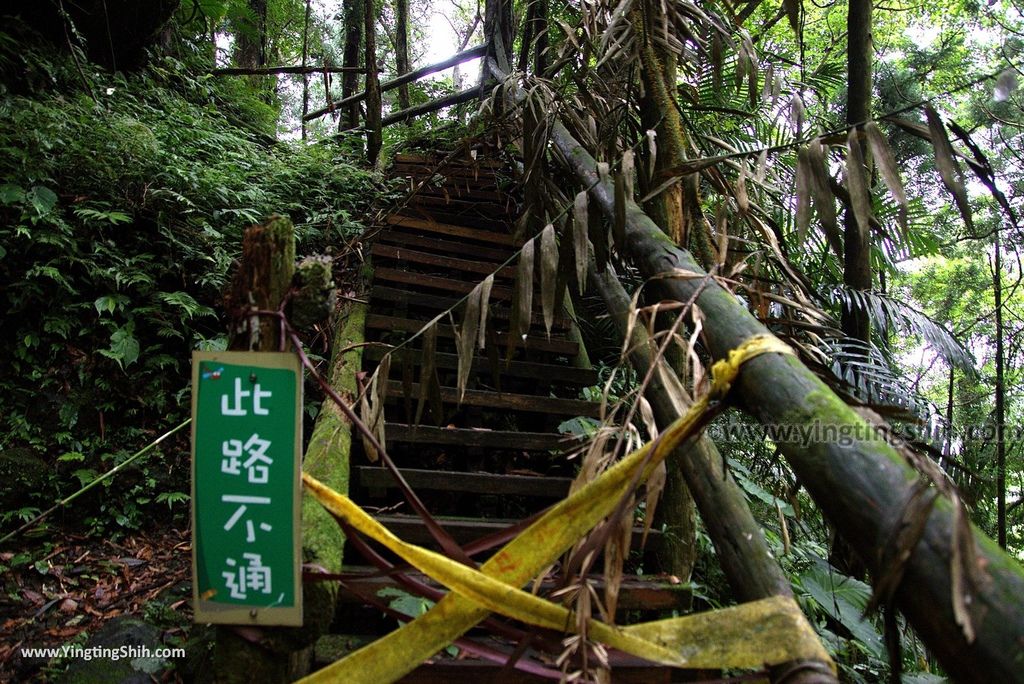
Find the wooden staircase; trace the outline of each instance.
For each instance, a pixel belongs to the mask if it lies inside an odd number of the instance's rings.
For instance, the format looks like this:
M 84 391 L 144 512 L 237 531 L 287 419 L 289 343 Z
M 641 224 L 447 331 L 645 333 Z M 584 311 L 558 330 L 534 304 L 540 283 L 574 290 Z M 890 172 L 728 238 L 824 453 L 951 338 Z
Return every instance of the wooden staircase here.
M 438 173 L 439 155 L 398 155 L 393 174 L 414 183 L 431 178 L 435 180 L 412 196 L 407 205 L 386 218 L 371 244 L 373 274 L 366 340 L 403 346 L 392 354 L 390 375 L 385 386 L 385 433 L 388 453 L 433 514 L 463 548 L 541 510 L 567 494 L 578 462 L 566 456 L 580 441 L 558 430 L 562 423 L 574 417 L 598 417 L 600 404 L 580 398 L 582 388 L 598 384 L 570 316 L 559 311 L 549 339 L 539 309 L 532 316 L 530 333 L 507 362 L 506 358 L 515 262 L 502 266 L 517 251 L 511 228 L 519 207 L 506 171 L 498 161 L 467 159 L 449 163 Z M 480 281 L 495 272 L 487 348 L 474 358 L 467 391 L 459 403 L 456 376 L 458 361 L 451 319 L 438 325 L 434 363 L 441 386 L 439 415 L 427 407 L 418 426 L 414 424 L 423 363 L 422 337 L 405 343 L 437 314 L 452 307 Z M 408 509 L 387 470 L 367 460 L 355 438 L 352 451 L 351 497 L 402 539 L 437 549 L 423 522 Z M 394 619 L 364 605 L 359 593 L 394 598 L 395 582 L 369 568 L 345 567 L 357 575 L 340 597 L 339 622 L 352 648 L 397 625 Z M 455 659 L 443 653 L 402 680 L 409 682 L 544 681 L 537 677 L 476 658 Z M 627 576 L 620 591 L 619 614 L 643 612 L 645 618 L 690 609 L 691 594 L 672 583 Z M 613 652 L 614 681 L 656 682 L 691 681 L 685 675 Z M 387 348 L 373 345 L 363 354 L 366 378 L 375 371 Z M 487 638 L 490 646 L 511 653 L 516 644 Z M 556 589 L 554 578 L 545 578 L 539 589 L 543 593 Z M 349 564 L 360 557 L 351 547 L 344 554 Z M 484 561 L 491 552 L 485 550 L 474 557 Z M 455 324 L 461 324 L 461 310 L 455 308 Z M 639 548 L 640 530 L 634 532 L 634 546 Z

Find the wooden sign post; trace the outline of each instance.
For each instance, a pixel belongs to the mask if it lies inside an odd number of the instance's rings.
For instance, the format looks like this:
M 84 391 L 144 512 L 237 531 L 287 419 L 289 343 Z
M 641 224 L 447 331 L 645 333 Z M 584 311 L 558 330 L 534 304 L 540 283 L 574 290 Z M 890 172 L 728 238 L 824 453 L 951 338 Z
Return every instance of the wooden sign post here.
M 302 624 L 300 499 L 302 376 L 298 358 L 292 353 L 250 352 L 194 352 L 192 379 L 192 446 L 193 603 L 196 623 L 297 626 Z

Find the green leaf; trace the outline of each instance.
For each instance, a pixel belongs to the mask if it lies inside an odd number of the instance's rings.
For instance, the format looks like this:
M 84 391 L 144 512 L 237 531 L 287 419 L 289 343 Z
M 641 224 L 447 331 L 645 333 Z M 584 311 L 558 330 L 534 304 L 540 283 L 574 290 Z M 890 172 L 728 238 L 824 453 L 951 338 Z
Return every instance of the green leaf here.
M 862 616 L 871 595 L 871 588 L 865 583 L 826 567 L 815 566 L 800 577 L 800 583 L 806 593 L 831 617 L 841 624 L 876 657 L 882 660 L 885 656 L 885 649 L 882 636 L 872 623 Z
M 24 189 L 17 185 L 9 184 L 0 185 L 0 200 L 3 204 L 10 205 L 24 200 L 26 195 Z
M 35 210 L 38 217 L 44 216 L 53 210 L 57 202 L 57 196 L 54 192 L 43 186 L 33 186 L 31 190 L 27 193 L 26 197 Z
M 125 295 L 113 294 L 99 297 L 94 302 L 94 306 L 100 316 L 105 312 L 112 313 L 119 309 L 123 309 L 129 300 Z
M 101 354 L 116 361 L 123 370 L 139 359 L 140 347 L 138 340 L 134 336 L 134 324 L 130 322 L 124 326 L 114 331 L 111 336 L 111 345 L 109 350 L 99 350 Z

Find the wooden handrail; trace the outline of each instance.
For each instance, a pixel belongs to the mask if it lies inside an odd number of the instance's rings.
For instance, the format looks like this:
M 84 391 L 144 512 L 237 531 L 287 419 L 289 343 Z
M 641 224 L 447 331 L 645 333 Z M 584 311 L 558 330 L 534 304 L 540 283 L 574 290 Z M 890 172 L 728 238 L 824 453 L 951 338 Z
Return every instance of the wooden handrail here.
M 294 74 L 299 75 L 308 74 L 353 72 L 362 73 L 366 71 L 364 67 L 286 66 L 272 66 L 274 67 L 251 68 L 217 68 L 209 70 L 208 74 L 216 76 L 274 75 L 285 74 Z
M 431 113 L 443 108 L 471 100 L 480 95 L 480 86 L 473 87 L 439 98 L 393 113 L 381 120 L 381 128 L 419 115 Z M 338 134 L 366 130 L 364 126 L 342 130 Z
M 427 75 L 449 68 L 466 61 L 485 55 L 487 48 L 486 43 L 461 52 L 443 61 L 427 66 L 418 69 L 380 84 L 380 91 L 385 92 L 419 79 Z M 317 118 L 347 105 L 364 100 L 368 94 L 364 91 L 334 102 L 327 106 L 309 113 L 303 117 L 303 121 L 307 121 Z M 411 111 L 414 107 L 406 111 Z

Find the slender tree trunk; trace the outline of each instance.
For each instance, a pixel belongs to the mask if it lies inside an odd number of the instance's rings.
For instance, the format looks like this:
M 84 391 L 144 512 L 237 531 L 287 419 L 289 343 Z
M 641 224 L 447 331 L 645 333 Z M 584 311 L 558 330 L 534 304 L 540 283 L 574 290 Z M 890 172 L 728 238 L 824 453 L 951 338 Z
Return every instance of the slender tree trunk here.
M 871 117 L 873 44 L 872 37 L 872 0 L 850 0 L 848 6 L 848 96 L 846 121 L 849 125 L 862 122 Z M 859 227 L 851 208 L 845 214 L 844 248 L 844 282 L 850 289 L 871 290 L 872 278 L 870 263 L 870 241 L 867 227 Z M 867 344 L 870 338 L 870 323 L 867 311 L 861 307 L 843 304 L 842 329 L 846 335 Z M 861 149 L 865 151 L 865 145 L 861 142 Z
M 364 11 L 364 28 L 366 76 L 366 90 L 367 94 L 366 105 L 367 155 L 368 160 L 371 165 L 376 165 L 382 144 L 382 133 L 381 129 L 382 105 L 381 94 L 376 59 L 375 29 L 376 25 L 376 19 L 374 9 L 374 0 L 366 0 Z
M 408 21 L 409 17 L 409 5 L 408 0 L 395 0 L 396 26 L 396 37 L 395 41 L 397 76 L 401 76 L 409 72 L 411 68 L 408 43 L 409 37 Z M 410 104 L 409 88 L 408 84 L 404 84 L 399 87 L 399 108 L 403 110 L 409 108 Z
M 303 30 L 302 57 L 302 67 L 306 68 L 308 59 L 308 40 L 309 26 L 311 11 L 311 0 L 306 0 Z M 309 104 L 309 73 L 303 73 L 303 100 L 301 126 L 301 136 L 304 141 L 307 137 L 307 125 L 305 120 L 305 116 L 308 112 Z
M 848 125 L 862 122 L 870 117 L 872 93 L 872 0 L 850 0 L 848 4 L 848 96 L 846 118 Z M 844 284 L 851 290 L 869 291 L 872 286 L 872 276 L 870 262 L 870 235 L 867 227 L 859 225 L 850 206 L 844 215 Z M 870 345 L 870 319 L 867 309 L 859 306 L 850 298 L 844 298 L 841 326 L 845 335 L 866 345 Z M 830 562 L 846 574 L 856 577 L 863 577 L 867 567 L 843 538 L 836 536 L 833 541 L 829 557 Z M 862 157 L 866 152 L 866 146 L 860 142 Z
M 992 272 L 995 304 L 996 366 L 995 409 L 997 465 L 997 540 L 1000 547 L 1005 549 L 1007 544 L 1006 533 L 1006 471 L 1005 426 L 1004 337 L 1002 299 L 1001 266 L 1001 245 L 1000 234 L 998 229 L 995 234 L 995 245 Z
M 955 374 L 955 367 L 950 363 L 947 396 L 946 419 L 947 422 L 946 431 L 946 439 L 944 440 L 942 461 L 940 463 L 940 468 L 947 469 L 950 467 L 954 434 L 953 421 Z
M 343 67 L 360 67 L 360 58 L 364 25 L 364 0 L 346 0 L 344 6 L 344 32 Z M 339 130 L 350 129 L 358 126 L 360 106 L 358 102 L 352 102 L 339 121 Z M 358 75 L 353 72 L 344 74 L 342 81 L 342 98 L 347 98 L 356 93 L 358 86 Z M 328 92 L 326 101 L 331 102 L 332 98 Z

